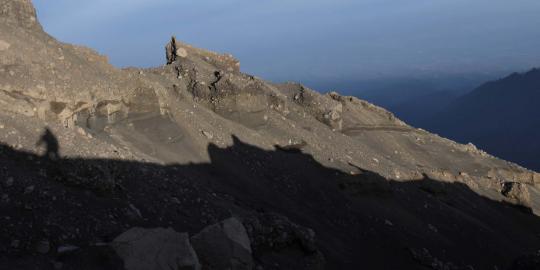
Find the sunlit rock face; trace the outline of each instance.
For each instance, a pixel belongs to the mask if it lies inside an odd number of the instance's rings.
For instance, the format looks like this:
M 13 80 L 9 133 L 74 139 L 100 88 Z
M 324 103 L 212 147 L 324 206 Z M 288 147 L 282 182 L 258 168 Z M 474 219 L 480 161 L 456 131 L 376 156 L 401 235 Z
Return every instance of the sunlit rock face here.
M 41 28 L 40 24 L 38 23 L 36 15 L 36 11 L 32 4 L 31 0 L 2 0 L 0 3 L 0 19 L 6 23 L 13 24 L 25 28 Z

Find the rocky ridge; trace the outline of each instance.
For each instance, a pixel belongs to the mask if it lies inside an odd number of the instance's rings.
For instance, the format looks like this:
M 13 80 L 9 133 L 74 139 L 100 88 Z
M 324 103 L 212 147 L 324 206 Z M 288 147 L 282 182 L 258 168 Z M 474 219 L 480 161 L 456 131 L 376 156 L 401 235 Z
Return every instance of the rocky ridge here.
M 413 267 L 420 257 L 451 256 L 440 250 L 424 252 L 439 238 L 449 243 L 446 249 L 459 244 L 454 230 L 425 225 L 438 237 L 416 239 L 422 223 L 438 214 L 417 212 L 416 203 L 425 209 L 437 204 L 446 214 L 467 217 L 466 221 L 452 220 L 459 227 L 479 218 L 481 225 L 468 225 L 481 231 L 505 232 L 519 228 L 516 252 L 533 253 L 534 248 L 540 249 L 533 225 L 540 210 L 539 192 L 540 174 L 491 156 L 471 145 L 462 145 L 407 125 L 385 110 L 364 101 L 335 93 L 321 94 L 297 83 L 273 83 L 241 72 L 239 61 L 230 55 L 198 49 L 173 39 L 165 46 L 167 65 L 149 69 L 118 69 L 110 65 L 106 58 L 87 48 L 61 43 L 42 31 L 30 0 L 1 0 L 0 7 L 0 135 L 6 165 L 2 166 L 2 210 L 7 213 L 1 238 L 11 244 L 0 249 L 5 255 L 0 262 L 11 263 L 14 255 L 39 253 L 36 260 L 58 255 L 48 246 L 76 242 L 80 246 L 96 242 L 95 237 L 110 241 L 131 226 L 166 227 L 172 225 L 178 231 L 198 232 L 233 212 L 240 216 L 254 249 L 253 261 L 241 264 L 269 268 L 292 268 L 292 257 L 306 257 L 296 269 L 327 263 L 330 267 L 350 267 L 363 263 L 353 258 L 348 261 L 331 250 L 362 250 L 369 253 L 362 244 L 346 242 L 346 237 L 330 230 L 331 226 L 356 226 L 367 231 L 350 233 L 366 238 L 366 243 L 399 239 L 422 245 L 396 257 L 397 261 Z M 76 205 L 103 204 L 109 213 L 89 209 L 88 217 L 104 228 L 92 231 L 62 215 L 55 217 L 43 215 L 32 209 L 42 207 L 54 212 L 52 197 L 61 198 L 75 217 L 85 216 Z M 47 126 L 58 140 L 60 161 L 46 160 L 35 144 Z M 336 212 L 329 221 L 318 220 L 313 207 L 333 209 L 338 206 L 350 212 Z M 168 199 L 161 214 L 150 198 L 169 192 L 181 192 Z M 12 232 L 13 219 L 32 228 L 34 221 L 45 231 L 35 235 L 30 228 Z M 9 210 L 22 208 L 37 215 L 33 222 L 17 217 Z M 496 227 L 486 222 L 511 215 L 515 220 Z M 453 264 L 487 266 L 488 262 L 468 258 Z M 479 207 L 477 212 L 469 213 L 460 198 Z M 185 211 L 186 224 L 175 220 L 176 211 Z M 513 244 L 501 239 L 492 246 L 496 248 Z M 500 255 L 500 266 L 516 257 Z M 19 205 L 17 197 L 38 194 Z M 401 214 L 392 213 L 401 205 L 408 205 Z M 151 195 L 138 189 L 142 186 L 158 194 Z M 288 206 L 313 215 L 287 211 Z M 51 223 L 62 224 L 63 229 L 50 229 Z M 138 176 L 129 174 L 136 169 L 142 168 Z M 315 244 L 314 235 L 321 235 L 322 240 Z M 271 229 L 256 220 L 267 220 Z M 208 233 L 216 237 L 219 227 Z M 375 260 L 378 256 L 366 256 L 366 260 Z M 52 172 L 50 164 L 61 169 Z M 281 197 L 282 202 L 274 202 L 279 193 Z M 399 237 L 392 230 L 403 230 Z M 502 204 L 486 203 L 482 198 Z M 167 178 L 163 184 L 155 181 Z M 36 174 L 26 171 L 35 168 Z M 224 253 L 236 252 L 234 248 Z

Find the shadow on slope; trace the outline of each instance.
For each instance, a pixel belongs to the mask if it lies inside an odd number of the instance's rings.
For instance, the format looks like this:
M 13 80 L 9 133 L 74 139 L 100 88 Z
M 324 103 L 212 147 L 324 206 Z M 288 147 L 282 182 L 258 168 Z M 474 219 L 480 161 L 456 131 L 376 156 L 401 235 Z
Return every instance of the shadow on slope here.
M 505 269 L 514 258 L 540 249 L 540 219 L 527 211 L 480 196 L 461 183 L 445 183 L 426 178 L 418 181 L 402 182 L 388 180 L 375 173 L 356 168 L 358 175 L 352 175 L 320 165 L 311 155 L 282 148 L 275 151 L 267 151 L 245 143 L 234 137 L 234 144 L 226 149 L 210 144 L 207 149 L 212 162 L 203 164 L 164 165 L 118 160 L 50 157 L 50 153 L 41 156 L 0 144 L 0 213 L 0 265 L 13 269 L 52 269 L 51 259 L 58 256 L 57 247 L 68 245 L 87 247 L 112 240 L 115 236 L 133 226 L 154 227 L 169 227 L 192 234 L 206 226 L 233 215 L 246 220 L 264 213 L 278 213 L 303 226 L 315 230 L 319 249 L 326 257 L 326 267 L 332 269 L 466 269 L 467 265 L 479 269 Z M 295 251 L 296 246 L 271 249 L 254 247 L 255 258 L 266 269 L 310 269 L 297 258 L 311 255 Z

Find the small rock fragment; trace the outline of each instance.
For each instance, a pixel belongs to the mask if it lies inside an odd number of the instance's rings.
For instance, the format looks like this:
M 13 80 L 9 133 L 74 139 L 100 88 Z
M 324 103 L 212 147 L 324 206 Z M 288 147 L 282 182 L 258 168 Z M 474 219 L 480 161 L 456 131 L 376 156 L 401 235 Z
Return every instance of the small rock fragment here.
M 0 40 L 0 51 L 4 51 L 9 49 L 11 45 L 7 42 L 3 40 Z
M 134 206 L 133 204 L 129 204 L 129 208 L 126 213 L 128 217 L 135 220 L 138 219 L 142 219 L 142 215 L 139 209 Z
M 188 54 L 187 50 L 181 47 L 176 49 L 176 55 L 182 58 L 186 58 L 188 55 Z
M 14 178 L 12 177 L 8 177 L 6 181 L 5 180 L 5 185 L 6 187 L 10 187 L 12 186 L 14 182 Z
M 58 254 L 62 254 L 71 252 L 75 251 L 79 249 L 79 247 L 72 245 L 65 245 L 58 247 L 57 252 Z
M 11 243 L 11 247 L 16 249 L 17 248 L 20 246 L 20 240 L 13 240 Z
M 53 266 L 55 270 L 59 270 L 63 268 L 63 263 L 61 262 L 55 262 L 54 261 Z
M 50 249 L 50 245 L 49 241 L 45 240 L 43 240 L 36 243 L 35 248 L 36 252 L 43 254 L 45 254 L 49 253 Z
M 213 138 L 213 134 L 209 132 L 205 131 L 202 131 L 202 134 L 210 140 L 214 139 Z
M 24 194 L 28 194 L 32 193 L 35 189 L 35 186 L 33 185 L 26 187 L 24 191 Z

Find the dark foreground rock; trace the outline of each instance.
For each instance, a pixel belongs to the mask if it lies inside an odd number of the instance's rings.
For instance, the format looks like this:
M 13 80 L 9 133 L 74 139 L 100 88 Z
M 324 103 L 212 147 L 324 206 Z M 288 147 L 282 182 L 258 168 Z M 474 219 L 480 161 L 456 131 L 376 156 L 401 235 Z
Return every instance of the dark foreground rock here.
M 113 241 L 112 246 L 119 256 L 123 259 L 126 270 L 196 270 L 200 269 L 198 258 L 190 244 L 187 233 L 178 233 L 171 229 L 166 229 L 160 228 L 154 229 L 132 228 L 119 236 Z
M 523 256 L 519 258 L 516 259 L 513 264 L 510 268 L 509 270 L 540 270 L 540 250 L 534 254 Z
M 113 248 L 107 245 L 103 245 L 99 246 L 92 246 L 79 249 L 72 249 L 58 254 L 58 258 L 52 262 L 52 267 L 56 270 L 124 270 L 124 262 L 118 255 Z
M 251 246 L 250 240 L 242 223 L 237 218 L 231 218 L 207 227 L 197 234 L 191 237 L 191 242 L 201 260 L 204 269 L 221 269 L 244 270 L 253 269 L 253 264 Z
M 325 263 L 324 257 L 317 246 L 316 235 L 312 229 L 301 226 L 292 222 L 287 218 L 281 215 L 274 213 L 265 213 L 250 217 L 245 219 L 244 223 L 252 243 L 256 258 L 261 261 L 270 260 L 281 260 L 286 265 L 290 265 L 294 262 L 296 269 L 324 269 Z

